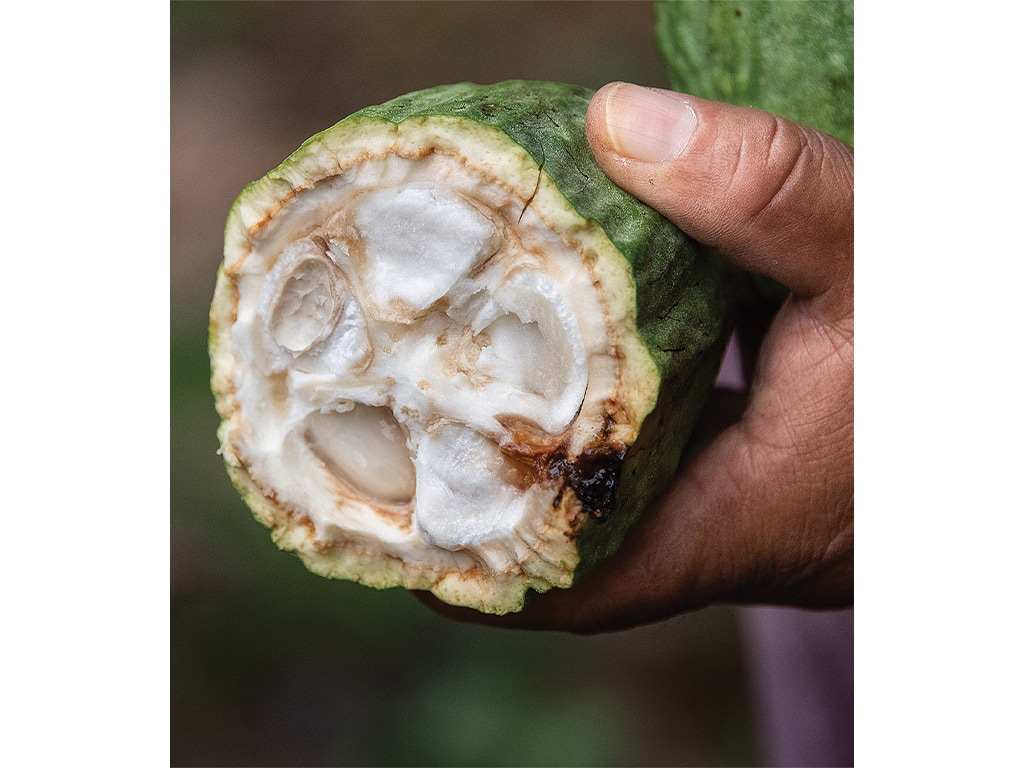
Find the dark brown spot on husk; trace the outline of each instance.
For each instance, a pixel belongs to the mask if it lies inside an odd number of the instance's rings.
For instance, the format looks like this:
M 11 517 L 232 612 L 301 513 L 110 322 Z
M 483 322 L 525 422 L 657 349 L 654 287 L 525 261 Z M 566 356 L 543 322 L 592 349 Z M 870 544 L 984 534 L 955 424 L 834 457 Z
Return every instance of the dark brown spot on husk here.
M 576 457 L 569 459 L 564 438 L 548 434 L 530 420 L 512 414 L 500 414 L 496 418 L 509 432 L 509 438 L 501 443 L 501 451 L 514 469 L 516 480 L 512 484 L 522 488 L 544 480 L 564 483 L 556 498 L 555 507 L 559 504 L 565 487 L 571 489 L 579 501 L 585 514 L 602 523 L 614 509 L 616 491 L 628 446 L 609 441 L 613 421 L 607 420 L 595 440 Z
M 625 447 L 601 445 L 585 449 L 575 460 L 568 460 L 563 457 L 556 459 L 549 469 L 549 475 L 564 477 L 567 485 L 572 489 L 587 514 L 598 522 L 604 522 L 615 506 L 615 494 L 626 451 Z

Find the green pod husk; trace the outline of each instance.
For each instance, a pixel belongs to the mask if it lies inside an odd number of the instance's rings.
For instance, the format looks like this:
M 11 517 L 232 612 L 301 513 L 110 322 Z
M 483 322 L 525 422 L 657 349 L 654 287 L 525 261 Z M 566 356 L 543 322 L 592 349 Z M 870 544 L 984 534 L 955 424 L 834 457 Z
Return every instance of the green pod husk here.
M 307 141 L 286 162 L 242 191 L 228 218 L 224 258 L 211 314 L 212 381 L 222 422 L 220 444 L 234 484 L 282 548 L 297 552 L 312 571 L 377 586 L 430 590 L 447 602 L 498 614 L 520 609 L 528 589 L 566 588 L 618 549 L 627 530 L 672 479 L 691 430 L 710 390 L 731 327 L 735 288 L 732 271 L 718 259 L 703 252 L 670 222 L 611 183 L 596 164 L 585 137 L 584 118 L 592 92 L 575 86 L 540 82 L 510 81 L 493 85 L 456 84 L 419 91 L 360 111 Z M 589 381 L 577 411 L 564 429 L 539 429 L 527 418 L 494 417 L 501 426 L 431 410 L 433 422 L 390 404 L 407 435 L 412 462 L 421 461 L 438 422 L 479 431 L 517 473 L 514 493 L 543 499 L 529 506 L 530 533 L 437 547 L 437 532 L 412 540 L 427 514 L 416 506 L 431 469 L 416 463 L 416 495 L 380 513 L 389 520 L 401 518 L 401 535 L 411 537 L 405 549 L 390 542 L 379 550 L 365 531 L 343 531 L 332 510 L 302 509 L 300 482 L 277 488 L 267 477 L 297 473 L 267 469 L 275 459 L 253 449 L 254 419 L 262 405 L 249 391 L 260 378 L 245 330 L 271 322 L 246 308 L 245 291 L 257 291 L 288 247 L 290 229 L 299 240 L 315 230 L 320 243 L 334 242 L 322 221 L 340 215 L 332 200 L 363 179 L 376 161 L 386 178 L 397 162 L 418 188 L 435 183 L 433 164 L 473 201 L 470 209 L 487 209 L 506 239 L 518 244 L 465 271 L 470 276 L 506 259 L 511 266 L 495 271 L 495 297 L 503 290 L 500 276 L 533 269 L 541 286 L 570 255 L 590 284 L 553 290 L 577 311 L 581 343 L 604 345 L 577 350 Z M 347 279 L 353 306 L 363 307 L 369 325 L 400 329 L 455 318 L 454 287 L 441 300 L 400 319 L 375 320 L 360 278 Z M 526 245 L 528 224 L 550 234 L 558 259 Z M 362 493 L 338 501 L 338 510 L 386 508 Z M 480 189 L 506 191 L 508 202 L 483 204 Z M 384 399 L 396 397 L 401 384 L 375 384 Z M 315 352 L 291 351 L 297 365 Z M 328 250 L 327 268 L 339 260 L 337 250 Z M 438 386 L 461 385 L 463 373 Z M 516 315 L 506 300 L 503 318 Z M 345 261 L 340 271 L 357 269 Z

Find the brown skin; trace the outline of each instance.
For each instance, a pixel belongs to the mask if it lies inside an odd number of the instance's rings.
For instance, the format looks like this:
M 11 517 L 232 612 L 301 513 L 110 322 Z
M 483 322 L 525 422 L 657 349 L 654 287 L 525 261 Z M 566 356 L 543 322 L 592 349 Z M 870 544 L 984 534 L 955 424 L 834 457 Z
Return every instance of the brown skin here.
M 655 208 L 700 242 L 715 247 L 738 267 L 773 278 L 793 291 L 769 324 L 753 313 L 742 320 L 741 339 L 755 339 L 751 386 L 742 418 L 724 429 L 690 462 L 658 503 L 643 516 L 616 557 L 571 589 L 533 595 L 522 612 L 498 618 L 447 606 L 426 595 L 425 601 L 444 615 L 499 626 L 593 632 L 627 628 L 718 602 L 765 603 L 810 607 L 836 607 L 853 605 L 853 296 L 853 150 L 834 138 L 760 111 L 614 83 L 598 91 L 589 108 L 586 131 L 598 162 L 615 183 Z M 636 135 L 681 126 L 696 126 L 680 151 L 679 129 L 665 142 L 638 147 Z M 730 422 L 726 412 L 710 410 L 705 429 Z

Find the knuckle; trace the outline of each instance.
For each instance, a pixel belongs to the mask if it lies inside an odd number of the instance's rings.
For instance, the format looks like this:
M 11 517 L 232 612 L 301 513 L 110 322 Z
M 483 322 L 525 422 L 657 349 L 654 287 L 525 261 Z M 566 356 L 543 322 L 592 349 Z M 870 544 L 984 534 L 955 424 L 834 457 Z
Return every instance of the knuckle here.
M 818 186 L 825 175 L 824 169 L 826 153 L 823 137 L 813 130 L 770 114 L 766 125 L 755 137 L 742 141 L 735 172 L 736 196 L 750 222 L 758 223 L 778 215 L 786 210 L 794 194 L 800 195 L 808 182 Z

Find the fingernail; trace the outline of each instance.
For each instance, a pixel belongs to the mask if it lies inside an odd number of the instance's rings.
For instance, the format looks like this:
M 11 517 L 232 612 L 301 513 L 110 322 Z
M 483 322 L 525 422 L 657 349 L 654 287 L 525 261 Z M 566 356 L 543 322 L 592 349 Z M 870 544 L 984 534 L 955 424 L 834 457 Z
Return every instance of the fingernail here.
M 605 111 L 606 128 L 615 150 L 620 155 L 644 162 L 658 162 L 671 160 L 679 156 L 685 148 L 696 126 L 696 115 L 683 94 L 673 94 L 627 83 L 615 85 L 606 98 Z

